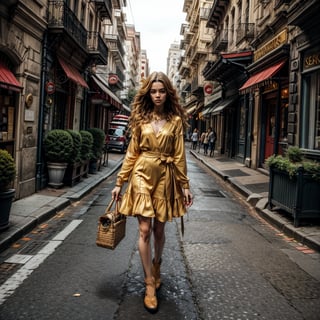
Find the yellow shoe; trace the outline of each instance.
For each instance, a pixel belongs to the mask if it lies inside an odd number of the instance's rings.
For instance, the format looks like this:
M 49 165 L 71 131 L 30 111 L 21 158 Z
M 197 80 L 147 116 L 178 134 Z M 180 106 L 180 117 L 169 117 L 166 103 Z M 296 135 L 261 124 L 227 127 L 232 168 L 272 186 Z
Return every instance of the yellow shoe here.
M 146 278 L 145 280 L 146 288 L 144 300 L 144 305 L 147 310 L 151 312 L 156 312 L 158 307 L 158 303 L 156 293 L 155 285 L 155 281 L 153 277 L 151 278 Z
M 157 291 L 160 288 L 161 284 L 160 272 L 160 268 L 162 260 L 160 259 L 161 260 L 157 263 L 156 264 L 153 258 L 152 265 L 152 274 L 155 280 L 155 287 Z

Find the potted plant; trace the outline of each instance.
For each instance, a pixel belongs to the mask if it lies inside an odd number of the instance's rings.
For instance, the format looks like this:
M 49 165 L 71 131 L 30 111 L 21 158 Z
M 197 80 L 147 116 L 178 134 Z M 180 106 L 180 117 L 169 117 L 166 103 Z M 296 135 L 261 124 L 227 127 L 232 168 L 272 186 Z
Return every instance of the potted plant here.
M 265 161 L 270 170 L 270 177 L 268 201 L 270 208 L 276 206 L 293 215 L 294 223 L 295 228 L 299 226 L 301 218 L 316 218 L 320 217 L 320 163 L 304 158 L 301 148 L 290 146 L 284 156 L 278 155 L 273 155 Z
M 99 128 L 91 128 L 87 130 L 87 131 L 91 133 L 93 137 L 92 151 L 91 154 L 90 162 L 89 173 L 95 173 L 98 169 L 99 165 L 98 164 L 100 161 L 104 150 L 105 142 L 105 134 L 103 130 Z
M 15 165 L 14 160 L 10 154 L 5 150 L 0 150 L 0 209 L 1 207 L 0 214 L 0 231 L 6 230 L 9 226 L 9 218 L 12 202 L 14 197 L 15 189 L 12 188 L 12 184 L 14 180 L 15 174 Z
M 66 168 L 68 164 L 72 159 L 73 145 L 73 141 L 71 135 L 67 131 L 59 129 L 55 129 L 48 132 L 44 140 L 44 145 L 45 157 L 47 161 L 47 165 L 49 178 L 49 185 L 55 188 L 63 187 L 63 180 Z
M 80 132 L 82 139 L 82 143 L 81 147 L 80 156 L 82 164 L 81 169 L 81 176 L 86 178 L 89 171 L 89 162 L 92 156 L 93 137 L 91 133 L 85 130 L 81 130 Z
M 67 185 L 72 186 L 77 182 L 81 182 L 81 166 L 82 164 L 81 159 L 81 155 L 82 137 L 79 131 L 68 129 L 69 130 L 65 130 L 71 135 L 73 142 L 73 148 L 70 156 L 70 160 L 66 169 L 63 182 Z

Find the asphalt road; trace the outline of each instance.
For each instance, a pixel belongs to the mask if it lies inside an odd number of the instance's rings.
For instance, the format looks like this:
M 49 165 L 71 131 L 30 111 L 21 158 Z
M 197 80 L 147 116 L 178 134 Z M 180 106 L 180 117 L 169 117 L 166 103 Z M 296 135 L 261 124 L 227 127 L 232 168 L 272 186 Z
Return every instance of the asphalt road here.
M 7 261 L 0 271 L 0 284 L 7 283 L 13 294 L 0 305 L 0 319 L 56 320 L 149 319 L 205 319 L 273 319 L 319 319 L 320 309 L 320 257 L 318 253 L 299 251 L 299 244 L 283 236 L 281 232 L 273 228 L 260 218 L 248 207 L 240 196 L 232 191 L 192 157 L 188 155 L 189 176 L 196 201 L 185 218 L 185 236 L 181 237 L 179 220 L 166 224 L 166 244 L 163 257 L 162 272 L 163 285 L 159 292 L 159 312 L 153 316 L 143 308 L 143 274 L 137 247 L 138 232 L 136 219 L 132 218 L 127 219 L 126 237 L 114 251 L 95 246 L 97 221 L 110 199 L 110 193 L 115 181 L 115 176 L 110 177 L 84 198 L 61 212 L 19 240 L 16 245 L 2 253 L 1 258 Z

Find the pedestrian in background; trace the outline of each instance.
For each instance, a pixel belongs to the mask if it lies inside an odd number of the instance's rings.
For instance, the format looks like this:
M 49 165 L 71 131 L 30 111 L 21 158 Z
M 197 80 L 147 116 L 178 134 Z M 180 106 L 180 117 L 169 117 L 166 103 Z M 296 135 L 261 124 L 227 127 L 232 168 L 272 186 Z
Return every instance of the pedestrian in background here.
M 204 154 L 206 155 L 208 154 L 209 140 L 208 135 L 209 137 L 209 130 L 211 129 L 208 129 L 204 134 L 203 142 Z
M 214 157 L 214 153 L 216 140 L 216 133 L 210 126 L 209 130 L 210 128 L 209 138 L 208 136 L 209 140 L 209 145 L 210 157 Z
M 199 138 L 199 134 L 197 128 L 195 128 L 191 136 L 192 148 L 194 150 L 196 150 Z
M 203 147 L 203 144 L 205 136 L 205 132 L 206 131 L 202 132 L 199 140 L 198 153 L 200 153 L 201 147 L 202 145 Z
M 130 122 L 132 136 L 120 171 L 117 176 L 116 185 L 112 192 L 113 199 L 121 200 L 119 212 L 126 215 L 137 217 L 139 225 L 139 239 L 138 246 L 144 273 L 146 287 L 145 291 L 144 304 L 147 310 L 153 312 L 157 310 L 158 306 L 156 291 L 161 285 L 160 272 L 161 259 L 165 241 L 165 224 L 174 218 L 183 216 L 186 212 L 186 208 L 192 205 L 193 201 L 189 185 L 183 133 L 188 124 L 184 110 L 179 103 L 177 93 L 168 77 L 163 72 L 154 72 L 144 80 L 133 101 Z M 154 239 L 154 258 L 152 259 L 151 237 L 153 232 Z M 121 198 L 121 189 L 128 180 L 128 185 L 124 194 Z

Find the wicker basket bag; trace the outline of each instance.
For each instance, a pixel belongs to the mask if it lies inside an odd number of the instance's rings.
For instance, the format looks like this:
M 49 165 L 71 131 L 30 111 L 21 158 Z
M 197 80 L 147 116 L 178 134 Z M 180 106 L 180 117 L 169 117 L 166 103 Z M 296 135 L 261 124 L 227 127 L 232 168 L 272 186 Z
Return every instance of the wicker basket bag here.
M 96 243 L 98 246 L 103 247 L 109 249 L 115 249 L 116 247 L 125 236 L 126 224 L 126 216 L 119 213 L 118 210 L 119 202 L 112 199 L 105 211 L 105 214 L 99 217 L 98 223 L 98 227 Z M 114 203 L 115 201 L 115 207 L 112 209 Z

